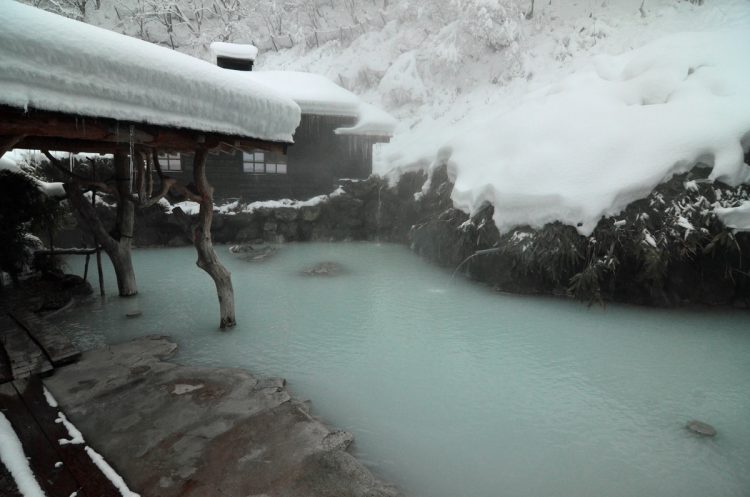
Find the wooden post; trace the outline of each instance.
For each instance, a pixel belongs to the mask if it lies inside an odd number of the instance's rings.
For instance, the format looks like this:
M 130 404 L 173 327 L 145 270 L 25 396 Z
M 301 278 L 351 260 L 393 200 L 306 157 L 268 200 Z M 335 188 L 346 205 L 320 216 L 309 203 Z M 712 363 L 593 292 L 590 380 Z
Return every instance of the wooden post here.
M 90 258 L 90 254 L 86 254 L 85 263 L 84 273 L 83 277 L 84 281 L 87 281 L 87 277 L 88 273 Z
M 211 276 L 215 284 L 220 307 L 220 329 L 236 326 L 234 295 L 230 272 L 221 264 L 212 245 L 211 228 L 213 212 L 213 200 L 212 196 L 213 190 L 207 180 L 205 173 L 205 166 L 207 155 L 207 150 L 202 148 L 195 151 L 193 168 L 194 183 L 201 198 L 198 223 L 194 230 L 193 239 L 198 255 L 197 265 Z
M 105 295 L 103 276 L 103 272 L 101 255 L 101 251 L 100 247 L 97 247 L 96 257 L 97 261 L 98 277 L 98 281 L 100 290 L 100 294 L 103 298 Z
M 100 297 L 105 295 L 103 280 L 103 270 L 101 260 L 101 246 L 96 239 L 94 240 L 96 251 L 96 255 L 98 275 L 98 279 L 100 291 Z M 95 187 L 92 190 L 92 207 L 95 211 L 96 199 L 97 191 Z M 95 183 L 96 179 L 96 163 L 92 161 L 92 179 Z M 88 262 L 88 255 L 87 260 Z

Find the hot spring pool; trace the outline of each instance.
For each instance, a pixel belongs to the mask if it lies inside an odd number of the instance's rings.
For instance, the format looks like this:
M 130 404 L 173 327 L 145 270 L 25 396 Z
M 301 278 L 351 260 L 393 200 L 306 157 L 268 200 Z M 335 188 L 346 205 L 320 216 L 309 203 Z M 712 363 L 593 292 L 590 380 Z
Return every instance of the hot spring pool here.
M 286 377 L 295 396 L 312 399 L 314 412 L 336 427 L 352 431 L 356 438 L 355 453 L 381 477 L 398 485 L 408 497 L 668 497 L 747 497 L 750 486 L 750 313 L 736 311 L 670 311 L 624 306 L 594 308 L 564 300 L 503 295 L 434 267 L 401 246 L 356 243 L 283 245 L 274 258 L 263 262 L 244 262 L 217 246 L 221 259 L 233 273 L 239 326 L 227 333 L 217 332 L 218 306 L 211 279 L 196 267 L 193 248 L 138 250 L 133 254 L 141 295 L 130 299 L 117 298 L 113 274 L 107 273 L 107 300 L 59 314 L 58 322 L 75 328 L 81 346 L 118 342 L 146 334 L 169 334 L 180 343 L 179 361 L 192 364 L 241 367 L 260 374 Z M 339 262 L 347 271 L 336 277 L 306 277 L 299 272 L 321 261 Z M 683 428 L 693 418 L 715 425 L 719 436 L 703 440 Z M 82 257 L 69 261 L 70 269 L 82 275 Z M 128 320 L 124 313 L 137 307 L 144 316 Z

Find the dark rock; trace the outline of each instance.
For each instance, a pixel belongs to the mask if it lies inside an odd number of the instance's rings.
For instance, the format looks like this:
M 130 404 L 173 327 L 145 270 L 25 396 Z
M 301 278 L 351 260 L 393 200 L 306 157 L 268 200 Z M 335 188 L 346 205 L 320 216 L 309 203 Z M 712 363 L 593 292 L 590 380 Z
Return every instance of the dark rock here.
M 303 269 L 303 274 L 310 276 L 335 276 L 340 275 L 343 271 L 342 266 L 337 263 L 333 262 L 322 262 L 304 270 Z
M 229 251 L 247 261 L 259 261 L 268 259 L 276 253 L 277 249 L 275 246 L 263 243 L 259 244 L 255 244 L 245 243 L 247 244 L 234 245 L 229 248 Z
M 688 422 L 686 426 L 687 429 L 692 432 L 705 437 L 714 437 L 717 433 L 714 427 L 706 423 L 697 420 L 693 420 Z
M 167 246 L 170 247 L 180 247 L 188 245 L 188 241 L 186 240 L 185 236 L 181 236 L 179 235 L 174 237 L 173 237 L 167 242 Z
M 305 206 L 300 209 L 302 220 L 310 222 L 315 221 L 319 218 L 321 213 L 321 209 L 319 205 L 312 206 Z
M 277 220 L 285 222 L 289 222 L 293 221 L 297 219 L 299 213 L 297 209 L 290 207 L 280 207 L 274 210 L 274 215 Z

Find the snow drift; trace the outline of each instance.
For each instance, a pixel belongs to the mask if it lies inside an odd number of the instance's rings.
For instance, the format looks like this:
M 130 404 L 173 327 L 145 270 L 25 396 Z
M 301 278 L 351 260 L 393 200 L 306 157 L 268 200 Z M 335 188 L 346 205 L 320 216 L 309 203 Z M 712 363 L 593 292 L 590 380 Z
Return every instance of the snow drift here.
M 512 110 L 496 113 L 489 109 L 484 120 L 464 123 L 433 165 L 447 161 L 455 186 L 452 196 L 455 206 L 472 214 L 488 203 L 495 206 L 494 220 L 501 232 L 522 224 L 537 227 L 556 220 L 576 226 L 582 234 L 590 234 L 601 217 L 616 214 L 634 200 L 645 197 L 658 184 L 701 163 L 712 167 L 710 179 L 734 185 L 750 180 L 750 167 L 744 166 L 743 149 L 750 149 L 750 34 L 746 30 L 675 34 L 619 56 L 598 58 L 588 67 L 545 89 L 529 94 Z

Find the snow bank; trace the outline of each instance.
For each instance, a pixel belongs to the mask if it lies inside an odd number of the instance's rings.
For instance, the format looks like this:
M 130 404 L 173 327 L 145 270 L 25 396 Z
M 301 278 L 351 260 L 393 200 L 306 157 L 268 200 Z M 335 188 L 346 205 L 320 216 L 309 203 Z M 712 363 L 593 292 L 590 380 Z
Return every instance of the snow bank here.
M 287 199 L 273 200 L 252 202 L 252 203 L 246 205 L 241 211 L 245 213 L 252 213 L 257 210 L 262 209 L 275 209 L 285 207 L 297 209 L 319 205 L 332 197 L 340 195 L 343 190 L 340 188 L 329 195 L 322 195 L 314 197 L 304 201 Z
M 261 83 L 249 82 L 244 75 L 222 69 L 208 62 L 139 40 L 56 15 L 10 0 L 0 0 L 2 23 L 0 34 L 0 104 L 16 107 L 65 112 L 85 116 L 94 116 L 236 135 L 276 141 L 291 142 L 300 117 L 299 106 Z
M 601 217 L 616 214 L 632 201 L 646 196 L 654 187 L 677 173 L 687 171 L 699 162 L 713 167 L 710 178 L 734 185 L 750 180 L 750 168 L 743 164 L 743 147 L 750 148 L 750 34 L 746 30 L 687 33 L 670 36 L 619 56 L 597 58 L 593 65 L 543 90 L 528 94 L 513 110 L 499 112 L 488 111 L 486 116 L 461 125 L 442 152 L 448 158 L 449 172 L 455 181 L 453 199 L 455 206 L 471 214 L 489 203 L 495 206 L 494 221 L 502 232 L 520 224 L 538 227 L 556 220 L 579 227 L 581 234 L 590 234 Z M 434 143 L 434 151 L 442 144 Z

